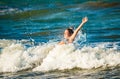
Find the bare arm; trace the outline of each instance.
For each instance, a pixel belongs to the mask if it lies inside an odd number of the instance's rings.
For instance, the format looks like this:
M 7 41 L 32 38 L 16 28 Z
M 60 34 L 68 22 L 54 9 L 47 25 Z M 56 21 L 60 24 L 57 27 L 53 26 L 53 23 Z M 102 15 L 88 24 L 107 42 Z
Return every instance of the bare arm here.
M 69 39 L 70 44 L 72 42 L 73 42 L 80 29 L 82 28 L 83 24 L 87 22 L 88 20 L 87 16 L 86 18 L 85 16 L 82 20 L 82 22 L 74 32 L 70 38 Z

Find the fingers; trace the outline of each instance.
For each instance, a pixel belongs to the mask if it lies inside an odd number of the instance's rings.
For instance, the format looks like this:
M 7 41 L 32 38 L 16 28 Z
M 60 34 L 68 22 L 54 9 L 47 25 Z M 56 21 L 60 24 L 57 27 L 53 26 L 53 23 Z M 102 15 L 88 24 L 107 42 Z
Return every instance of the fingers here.
M 87 22 L 88 20 L 87 16 L 86 18 L 85 16 L 82 20 L 83 23 Z
M 87 22 L 88 18 L 89 17 L 84 17 L 84 21 L 85 19 Z

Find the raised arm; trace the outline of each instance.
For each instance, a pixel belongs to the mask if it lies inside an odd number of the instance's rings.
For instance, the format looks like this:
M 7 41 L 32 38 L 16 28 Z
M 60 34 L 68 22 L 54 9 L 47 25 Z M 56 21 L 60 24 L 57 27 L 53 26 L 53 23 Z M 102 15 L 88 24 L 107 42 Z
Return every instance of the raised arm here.
M 89 18 L 85 17 L 83 18 L 81 23 L 78 27 L 74 32 L 71 37 L 70 36 L 69 42 L 73 42 L 80 29 L 82 28 L 83 24 L 87 22 L 89 20 L 87 19 Z

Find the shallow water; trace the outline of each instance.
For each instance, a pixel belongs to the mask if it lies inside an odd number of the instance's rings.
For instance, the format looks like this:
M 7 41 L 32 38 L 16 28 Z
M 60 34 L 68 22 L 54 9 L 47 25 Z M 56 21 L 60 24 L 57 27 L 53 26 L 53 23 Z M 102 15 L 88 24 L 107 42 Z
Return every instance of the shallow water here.
M 55 78 L 62 79 L 80 79 L 78 78 L 87 79 L 113 79 L 120 78 L 119 74 L 120 69 L 119 67 L 120 63 L 119 59 L 120 59 L 120 21 L 120 2 L 112 0 L 111 1 L 107 0 L 97 1 L 89 1 L 69 0 L 71 1 L 63 0 L 65 1 L 59 0 L 56 1 L 52 0 L 34 0 L 36 1 L 28 0 L 22 0 L 18 1 L 14 0 L 8 1 L 10 0 L 1 0 L 0 3 L 0 74 L 0 78 L 22 78 L 27 79 L 36 78 L 47 79 L 45 78 L 57 79 Z M 75 44 L 71 44 L 60 46 L 57 43 L 63 38 L 63 34 L 64 30 L 70 26 L 74 26 L 76 28 L 80 24 L 81 20 L 84 16 L 88 16 L 89 20 L 83 27 L 79 33 L 74 43 Z

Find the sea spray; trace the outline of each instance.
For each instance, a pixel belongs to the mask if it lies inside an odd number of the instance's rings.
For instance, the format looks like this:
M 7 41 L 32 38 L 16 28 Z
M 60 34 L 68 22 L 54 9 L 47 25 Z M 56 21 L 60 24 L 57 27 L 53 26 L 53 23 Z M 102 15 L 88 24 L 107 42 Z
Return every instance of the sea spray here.
M 10 43 L 8 44 L 6 46 L 6 43 L 2 43 L 1 47 L 2 47 L 0 55 L 0 72 L 15 72 L 31 68 L 34 71 L 43 71 L 41 72 L 55 70 L 57 69 L 60 70 L 76 68 L 77 67 L 83 69 L 89 69 L 101 67 L 107 67 L 116 66 L 120 64 L 120 61 L 118 61 L 120 57 L 119 42 L 97 43 L 93 43 L 86 45 L 82 45 L 82 47 L 78 46 L 79 42 L 78 44 L 77 42 L 72 44 L 58 45 L 57 42 L 51 41 L 33 46 L 27 47 L 24 40 L 24 44 L 23 41 L 23 40 L 16 42 L 18 40 L 14 41 L 10 41 Z M 9 42 L 9 40 L 2 40 L 5 42 L 6 41 Z M 29 44 L 27 41 L 26 43 Z
M 54 46 L 53 44 L 48 44 L 40 45 L 32 47 L 26 48 L 23 44 L 19 43 L 15 43 L 11 44 L 12 45 L 6 47 L 2 49 L 0 56 L 0 72 L 15 72 L 26 69 L 31 68 L 32 68 L 37 65 L 41 65 L 40 64 L 42 61 L 46 56 L 49 52 Z
M 24 47 L 20 44 L 13 44 L 9 46 L 4 48 L 2 51 L 2 54 L 0 56 L 0 72 L 14 72 L 19 70 L 20 64 L 22 59 L 21 56 L 23 51 L 24 53 Z
M 117 60 L 120 58 L 120 51 L 117 51 L 112 48 L 110 49 L 102 48 L 104 47 L 103 45 L 105 44 L 99 44 L 99 45 L 95 47 L 87 46 L 88 47 L 84 46 L 84 47 L 80 49 L 76 49 L 73 44 L 69 44 L 67 45 L 57 46 L 51 51 L 50 52 L 44 60 L 43 58 L 43 61 L 41 65 L 33 69 L 33 71 L 47 71 L 54 70 L 59 69 L 57 70 L 71 69 L 76 67 L 84 69 L 89 69 L 101 67 L 106 67 L 115 66 L 120 64 L 120 61 Z M 102 47 L 99 47 L 100 46 Z

